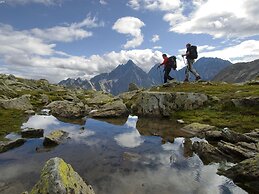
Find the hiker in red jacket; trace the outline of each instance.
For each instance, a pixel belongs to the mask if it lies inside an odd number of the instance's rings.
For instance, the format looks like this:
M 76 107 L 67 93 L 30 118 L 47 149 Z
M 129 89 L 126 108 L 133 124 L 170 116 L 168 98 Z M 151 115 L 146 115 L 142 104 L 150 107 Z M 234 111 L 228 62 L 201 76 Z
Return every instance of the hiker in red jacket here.
M 163 69 L 164 73 L 164 83 L 166 83 L 168 79 L 171 80 L 175 79 L 173 78 L 169 75 L 171 70 L 171 67 L 168 62 L 168 58 L 166 54 L 163 54 L 162 56 L 164 60 L 158 67 L 159 69 L 160 67 L 160 66 L 164 65 L 164 71 Z

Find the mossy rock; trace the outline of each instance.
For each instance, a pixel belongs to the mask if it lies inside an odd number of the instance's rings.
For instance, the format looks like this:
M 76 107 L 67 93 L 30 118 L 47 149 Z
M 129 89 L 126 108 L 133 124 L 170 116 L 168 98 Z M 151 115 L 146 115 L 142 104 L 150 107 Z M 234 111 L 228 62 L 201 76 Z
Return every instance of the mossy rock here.
M 64 194 L 94 194 L 94 190 L 93 190 L 92 186 L 84 182 L 84 181 L 77 172 L 74 171 L 71 165 L 66 163 L 63 159 L 55 157 L 47 161 L 44 167 L 41 172 L 41 176 L 39 181 L 38 182 L 33 188 L 30 194 L 55 194 L 59 193 Z

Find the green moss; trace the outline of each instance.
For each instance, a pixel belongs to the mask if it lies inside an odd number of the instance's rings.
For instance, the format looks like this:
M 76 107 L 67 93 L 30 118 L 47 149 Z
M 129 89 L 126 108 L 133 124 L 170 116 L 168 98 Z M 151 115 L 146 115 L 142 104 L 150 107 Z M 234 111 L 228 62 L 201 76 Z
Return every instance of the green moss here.
M 11 110 L 0 109 L 0 140 L 4 140 L 4 136 L 12 132 L 16 132 L 20 131 L 20 126 L 21 128 L 22 123 L 26 121 L 27 117 L 24 113 L 24 111 L 16 110 L 11 109 Z

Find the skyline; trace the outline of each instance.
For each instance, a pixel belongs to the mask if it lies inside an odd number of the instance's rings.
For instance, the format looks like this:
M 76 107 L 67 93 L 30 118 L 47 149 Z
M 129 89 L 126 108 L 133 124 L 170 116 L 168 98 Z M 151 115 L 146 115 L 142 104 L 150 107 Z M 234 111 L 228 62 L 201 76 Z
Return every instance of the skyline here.
M 112 71 L 117 66 L 125 63 L 131 59 L 143 70 L 148 71 L 156 64 L 162 62 L 161 54 L 176 55 L 178 59 L 178 67 L 182 68 L 184 64 L 180 55 L 185 53 L 185 45 L 189 42 L 198 46 L 199 57 L 216 57 L 229 60 L 233 63 L 251 61 L 259 58 L 259 14 L 258 0 L 170 0 L 78 0 L 74 1 L 68 0 L 6 0 L 0 2 L 0 73 L 12 74 L 23 77 L 35 79 L 43 78 L 55 83 L 69 77 L 74 78 L 80 77 L 88 80 L 98 74 Z

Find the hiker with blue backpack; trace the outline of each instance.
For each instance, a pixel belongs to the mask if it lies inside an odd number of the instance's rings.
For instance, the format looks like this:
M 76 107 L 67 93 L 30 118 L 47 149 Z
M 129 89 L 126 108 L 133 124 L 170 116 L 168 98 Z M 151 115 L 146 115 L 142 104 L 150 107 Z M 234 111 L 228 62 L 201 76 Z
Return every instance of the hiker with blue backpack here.
M 163 64 L 164 66 L 164 84 L 165 82 L 166 84 L 167 80 L 172 80 L 175 78 L 173 78 L 169 75 L 172 68 L 173 69 L 175 70 L 176 68 L 176 57 L 174 56 L 168 58 L 166 54 L 163 54 L 162 56 L 164 60 L 157 68 L 160 68 Z
M 193 68 L 193 63 L 194 65 L 195 59 L 197 59 L 198 58 L 197 47 L 189 43 L 185 45 L 187 49 L 186 54 L 183 54 L 182 57 L 184 57 L 185 55 L 187 62 L 187 66 L 185 72 L 185 78 L 184 82 L 189 82 L 189 76 L 190 72 L 196 77 L 196 81 L 200 80 L 201 78 L 197 71 Z

